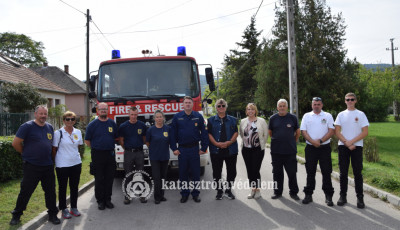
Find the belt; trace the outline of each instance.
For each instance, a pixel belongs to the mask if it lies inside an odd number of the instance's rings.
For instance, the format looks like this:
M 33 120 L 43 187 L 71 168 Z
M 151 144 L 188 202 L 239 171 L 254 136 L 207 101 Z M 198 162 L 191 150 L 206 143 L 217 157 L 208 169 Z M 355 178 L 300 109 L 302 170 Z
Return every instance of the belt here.
M 190 144 L 179 144 L 179 147 L 188 148 L 190 148 L 195 147 L 199 145 L 198 143 L 194 143 Z
M 143 148 L 125 148 L 125 151 L 132 152 L 136 152 L 143 151 Z

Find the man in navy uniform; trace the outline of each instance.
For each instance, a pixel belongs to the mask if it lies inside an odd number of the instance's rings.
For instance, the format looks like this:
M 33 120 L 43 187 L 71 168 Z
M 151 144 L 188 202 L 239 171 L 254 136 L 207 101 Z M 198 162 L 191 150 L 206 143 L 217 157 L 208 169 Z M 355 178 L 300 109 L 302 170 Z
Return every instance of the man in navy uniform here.
M 190 192 L 190 185 L 195 185 L 191 193 L 193 200 L 197 203 L 201 201 L 199 195 L 200 191 L 195 187 L 199 186 L 200 178 L 200 155 L 205 153 L 207 149 L 209 140 L 208 137 L 208 133 L 205 127 L 204 120 L 201 114 L 193 110 L 193 100 L 190 96 L 185 96 L 183 101 L 184 111 L 175 114 L 171 125 L 174 144 L 171 145 L 171 149 L 173 150 L 174 154 L 178 156 L 179 166 L 179 177 L 182 197 L 180 201 L 182 203 L 187 202 Z M 189 172 L 193 182 L 189 184 Z M 199 141 L 201 141 L 201 149 L 199 149 Z M 177 142 L 178 148 L 176 145 Z
M 116 166 L 114 147 L 115 147 L 115 140 L 117 137 L 117 127 L 115 122 L 107 117 L 108 111 L 108 105 L 105 103 L 99 103 L 97 107 L 99 115 L 98 118 L 89 123 L 86 130 L 85 139 L 86 145 L 91 148 L 91 155 L 93 164 L 95 168 L 94 176 L 95 178 L 95 195 L 98 205 L 98 210 L 104 210 L 106 207 L 110 209 L 115 208 L 111 200 L 113 183 Z
M 129 120 L 121 124 L 118 130 L 119 141 L 120 145 L 124 148 L 124 166 L 125 174 L 127 174 L 134 170 L 144 170 L 144 159 L 143 144 L 145 143 L 146 135 L 146 125 L 142 121 L 138 121 L 138 110 L 136 107 L 132 106 L 129 113 Z M 131 200 L 127 197 L 125 197 L 124 204 L 129 204 Z M 141 203 L 146 203 L 147 201 L 144 196 L 140 198 Z
M 18 130 L 12 144 L 17 152 L 22 153 L 23 165 L 23 177 L 21 183 L 21 188 L 18 197 L 15 209 L 11 212 L 13 216 L 10 225 L 16 225 L 20 223 L 20 217 L 26 208 L 32 194 L 40 181 L 45 194 L 45 201 L 49 216 L 49 221 L 56 225 L 61 223 L 57 216 L 58 210 L 56 204 L 55 181 L 54 169 L 52 157 L 53 128 L 50 124 L 46 122 L 48 115 L 48 109 L 44 106 L 37 106 L 34 113 L 35 120 L 24 123 Z

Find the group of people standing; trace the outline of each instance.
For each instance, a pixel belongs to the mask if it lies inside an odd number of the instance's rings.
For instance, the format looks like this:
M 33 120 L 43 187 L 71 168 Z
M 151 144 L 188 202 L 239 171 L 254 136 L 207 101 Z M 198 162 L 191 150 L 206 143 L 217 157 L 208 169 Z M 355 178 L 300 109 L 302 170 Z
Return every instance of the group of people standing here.
M 236 118 L 227 114 L 228 103 L 223 99 L 217 100 L 215 104 L 217 114 L 209 118 L 206 125 L 202 115 L 193 110 L 193 100 L 190 96 L 183 99 L 183 111 L 175 114 L 170 126 L 166 125 L 164 112 L 157 110 L 154 114 L 155 125 L 147 129 L 144 123 L 138 120 L 138 111 L 135 106 L 130 109 L 129 120 L 117 127 L 116 123 L 107 117 L 108 105 L 104 103 L 97 104 L 98 119 L 93 120 L 86 129 L 85 144 L 91 148 L 91 152 L 95 181 L 95 195 L 99 210 L 111 209 L 115 206 L 111 201 L 113 180 L 116 166 L 114 147 L 116 138 L 124 149 L 124 168 L 127 174 L 133 170 L 143 170 L 144 164 L 143 143 L 148 146 L 154 184 L 154 204 L 166 201 L 162 187 L 162 181 L 166 178 L 170 148 L 179 158 L 179 179 L 181 187 L 181 203 L 187 203 L 190 194 L 195 202 L 201 202 L 197 186 L 200 182 L 200 157 L 209 148 L 214 180 L 217 184 L 216 201 L 224 198 L 235 199 L 232 189 L 237 173 L 236 166 L 239 149 L 237 137 L 241 137 L 241 150 L 246 167 L 248 178 L 251 188 L 247 199 L 257 199 L 261 197 L 260 185 L 261 181 L 260 171 L 268 138 L 271 137 L 271 154 L 273 179 L 276 185 L 272 199 L 278 199 L 283 195 L 284 169 L 288 178 L 290 198 L 300 200 L 298 196 L 296 146 L 301 132 L 307 143 L 305 150 L 307 183 L 304 189 L 305 197 L 301 203 L 307 204 L 313 201 L 312 196 L 315 186 L 316 167 L 319 161 L 323 178 L 322 188 L 326 197 L 325 203 L 329 206 L 333 206 L 332 198 L 334 191 L 330 176 L 332 169 L 330 138 L 334 133 L 339 139 L 340 195 L 337 205 L 341 206 L 347 203 L 347 178 L 350 161 L 353 168 L 358 208 L 364 208 L 362 169 L 362 152 L 363 140 L 368 134 L 368 121 L 364 113 L 354 108 L 357 101 L 355 93 L 349 93 L 344 97 L 348 109 L 338 114 L 335 123 L 331 114 L 322 111 L 323 103 L 321 98 L 314 97 L 311 103 L 312 111 L 305 114 L 300 125 L 296 117 L 288 112 L 288 102 L 281 98 L 277 103 L 277 113 L 270 117 L 268 124 L 264 119 L 258 116 L 257 106 L 250 102 L 246 107 L 246 118 L 242 119 L 239 126 Z M 77 115 L 68 110 L 63 116 L 64 127 L 54 133 L 52 126 L 46 122 L 47 116 L 47 108 L 39 105 L 35 110 L 35 120 L 27 122 L 20 127 L 13 142 L 13 147 L 22 154 L 24 165 L 24 174 L 21 184 L 21 189 L 10 225 L 14 225 L 20 223 L 20 218 L 28 203 L 31 195 L 40 180 L 45 193 L 46 205 L 49 215 L 49 221 L 55 224 L 61 223 L 57 217 L 58 209 L 62 210 L 62 216 L 67 219 L 81 214 L 77 208 L 78 187 L 81 170 L 81 162 L 78 147 L 83 144 L 81 132 L 73 127 Z M 56 171 L 59 184 L 59 207 L 56 206 L 55 179 L 52 155 L 55 159 Z M 71 210 L 66 208 L 66 189 L 68 180 L 71 192 Z M 227 169 L 226 181 L 222 181 L 222 170 L 224 161 Z M 125 197 L 124 204 L 130 204 L 130 197 Z M 195 185 L 192 190 L 187 186 L 190 181 Z M 139 200 L 144 203 L 148 201 L 143 197 Z

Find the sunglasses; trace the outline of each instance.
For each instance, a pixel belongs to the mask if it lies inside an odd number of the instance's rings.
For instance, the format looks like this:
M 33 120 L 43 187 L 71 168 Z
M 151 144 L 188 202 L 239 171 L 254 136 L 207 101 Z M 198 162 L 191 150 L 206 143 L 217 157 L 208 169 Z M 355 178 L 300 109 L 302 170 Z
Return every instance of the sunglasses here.
M 311 100 L 314 101 L 321 101 L 323 100 L 319 97 L 315 97 Z
M 353 98 L 349 99 L 344 99 L 347 101 L 355 101 L 355 99 Z
M 224 105 L 217 105 L 217 108 L 222 108 L 220 107 L 224 108 L 227 106 Z
M 68 121 L 75 121 L 75 118 L 66 118 L 63 120 Z

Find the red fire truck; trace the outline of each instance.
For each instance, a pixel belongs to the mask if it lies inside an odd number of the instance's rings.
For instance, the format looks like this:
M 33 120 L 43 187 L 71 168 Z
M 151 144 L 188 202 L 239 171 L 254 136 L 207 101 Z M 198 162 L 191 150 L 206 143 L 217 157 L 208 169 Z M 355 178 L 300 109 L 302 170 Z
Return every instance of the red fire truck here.
M 174 115 L 178 112 L 183 110 L 183 96 L 192 96 L 194 103 L 193 110 L 202 113 L 202 104 L 201 91 L 198 66 L 194 58 L 186 56 L 186 51 L 184 47 L 178 47 L 178 56 L 160 56 L 129 58 L 120 58 L 119 51 L 115 49 L 112 54 L 113 59 L 101 63 L 97 75 L 90 77 L 90 90 L 89 97 L 94 98 L 99 102 L 104 102 L 108 104 L 109 108 L 109 112 L 108 117 L 116 122 L 118 126 L 129 119 L 129 110 L 131 106 L 137 106 L 139 113 L 138 120 L 142 121 L 149 127 L 154 124 L 152 114 L 158 109 L 162 110 L 165 114 L 167 126 L 171 123 Z M 116 154 L 117 170 L 123 170 L 124 153 L 122 147 L 116 143 L 115 150 Z M 205 68 L 207 82 L 211 90 L 215 89 L 212 68 Z M 170 159 L 169 166 L 172 168 L 178 168 L 178 158 L 170 151 Z M 205 166 L 208 162 L 208 154 L 201 155 L 201 172 L 204 173 Z M 145 166 L 150 166 L 148 154 L 148 148 L 144 144 L 145 158 Z M 91 112 L 96 112 L 95 107 Z

